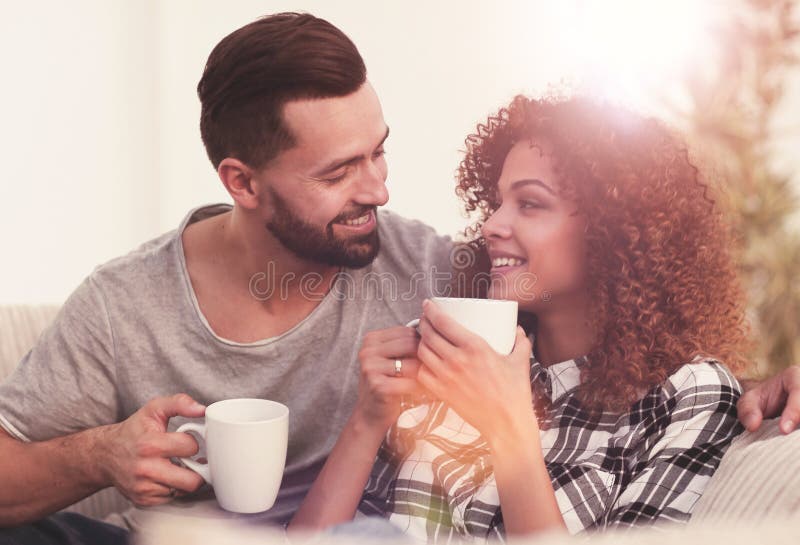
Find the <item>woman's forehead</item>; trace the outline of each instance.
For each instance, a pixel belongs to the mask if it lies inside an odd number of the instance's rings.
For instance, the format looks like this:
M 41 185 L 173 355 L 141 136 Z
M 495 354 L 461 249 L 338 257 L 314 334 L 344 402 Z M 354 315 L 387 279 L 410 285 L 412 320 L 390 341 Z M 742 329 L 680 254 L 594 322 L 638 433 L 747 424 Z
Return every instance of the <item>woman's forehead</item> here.
M 553 160 L 548 144 L 527 140 L 518 142 L 510 149 L 504 161 L 500 178 L 498 182 L 499 189 L 504 192 L 511 190 L 514 183 L 521 180 L 532 179 L 540 180 L 550 187 L 555 189 L 557 182 L 553 166 Z

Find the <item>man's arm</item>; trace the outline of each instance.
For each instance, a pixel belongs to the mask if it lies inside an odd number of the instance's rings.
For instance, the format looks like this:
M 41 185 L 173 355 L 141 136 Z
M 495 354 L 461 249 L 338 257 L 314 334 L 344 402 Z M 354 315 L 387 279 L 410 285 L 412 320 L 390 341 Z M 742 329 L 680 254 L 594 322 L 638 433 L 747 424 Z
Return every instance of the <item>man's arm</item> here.
M 25 443 L 13 438 L 0 427 L 0 481 L 4 482 L 0 490 L 0 527 L 8 527 L 32 521 L 67 506 L 104 487 L 103 479 L 97 466 L 90 458 L 89 452 L 93 451 L 97 436 L 96 429 L 42 443 Z
M 784 435 L 792 432 L 800 422 L 800 365 L 792 365 L 778 374 L 764 381 L 740 381 L 745 390 L 737 405 L 739 419 L 749 432 L 759 428 L 764 418 L 770 418 L 781 417 L 779 426 Z
M 172 500 L 171 489 L 188 492 L 196 490 L 202 483 L 202 478 L 192 471 L 172 465 L 168 457 L 184 457 L 194 455 L 198 448 L 193 438 L 186 434 L 165 432 L 170 416 L 198 417 L 203 415 L 204 407 L 183 394 L 167 398 L 155 399 L 122 423 L 103 426 L 46 441 L 26 443 L 11 436 L 0 427 L 0 527 L 14 526 L 36 520 L 65 507 L 105 487 L 115 486 L 136 505 L 150 506 Z
M 415 358 L 418 342 L 416 332 L 407 326 L 369 332 L 365 337 L 359 355 L 361 370 L 358 398 L 354 409 L 322 469 L 289 525 L 289 531 L 316 531 L 351 520 L 354 516 L 369 478 L 378 450 L 387 431 L 400 414 L 402 396 L 420 394 L 416 379 L 419 363 Z M 402 376 L 396 376 L 394 359 L 403 357 Z

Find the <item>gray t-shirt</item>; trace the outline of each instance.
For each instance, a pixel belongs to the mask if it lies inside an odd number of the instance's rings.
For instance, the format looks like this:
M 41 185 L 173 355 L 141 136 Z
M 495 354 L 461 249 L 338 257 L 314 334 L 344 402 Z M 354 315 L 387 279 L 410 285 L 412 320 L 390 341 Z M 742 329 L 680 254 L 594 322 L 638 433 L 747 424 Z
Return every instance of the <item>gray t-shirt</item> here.
M 234 397 L 266 398 L 282 402 L 290 408 L 290 428 L 286 468 L 278 502 L 260 518 L 283 523 L 298 506 L 334 444 L 355 403 L 360 369 L 356 356 L 365 332 L 402 324 L 419 315 L 423 298 L 444 293 L 449 285 L 451 242 L 420 222 L 405 219 L 386 211 L 379 211 L 380 253 L 370 266 L 357 270 L 343 269 L 322 301 L 304 320 L 280 336 L 242 345 L 219 337 L 211 329 L 200 310 L 187 273 L 181 235 L 187 224 L 230 210 L 229 205 L 212 205 L 191 211 L 178 229 L 148 242 L 131 253 L 98 267 L 71 295 L 52 324 L 0 388 L 0 426 L 23 441 L 41 441 L 125 419 L 153 398 L 185 392 L 203 404 Z M 268 287 L 253 283 L 258 297 L 270 296 Z M 186 419 L 173 418 L 169 427 L 173 430 Z M 205 510 L 214 503 L 205 496 Z M 278 285 L 271 296 L 280 296 Z

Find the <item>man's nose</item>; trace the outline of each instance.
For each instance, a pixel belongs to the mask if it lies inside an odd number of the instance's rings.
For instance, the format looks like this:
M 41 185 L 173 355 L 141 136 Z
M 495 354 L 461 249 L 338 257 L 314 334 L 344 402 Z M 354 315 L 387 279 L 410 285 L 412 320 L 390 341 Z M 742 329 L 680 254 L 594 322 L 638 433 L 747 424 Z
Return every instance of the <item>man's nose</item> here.
M 368 162 L 362 170 L 362 174 L 359 180 L 358 192 L 354 200 L 360 204 L 377 206 L 381 206 L 388 202 L 389 196 L 385 181 L 386 177 L 385 170 L 381 168 L 373 162 Z

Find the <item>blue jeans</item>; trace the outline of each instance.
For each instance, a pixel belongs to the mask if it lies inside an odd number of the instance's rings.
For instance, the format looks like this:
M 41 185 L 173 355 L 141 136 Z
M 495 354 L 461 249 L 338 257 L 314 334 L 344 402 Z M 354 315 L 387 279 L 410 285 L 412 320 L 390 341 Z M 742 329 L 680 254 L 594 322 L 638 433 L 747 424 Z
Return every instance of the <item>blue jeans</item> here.
M 65 512 L 55 514 L 32 523 L 12 528 L 0 529 L 0 545 L 127 545 L 129 533 L 124 529 L 74 513 Z

